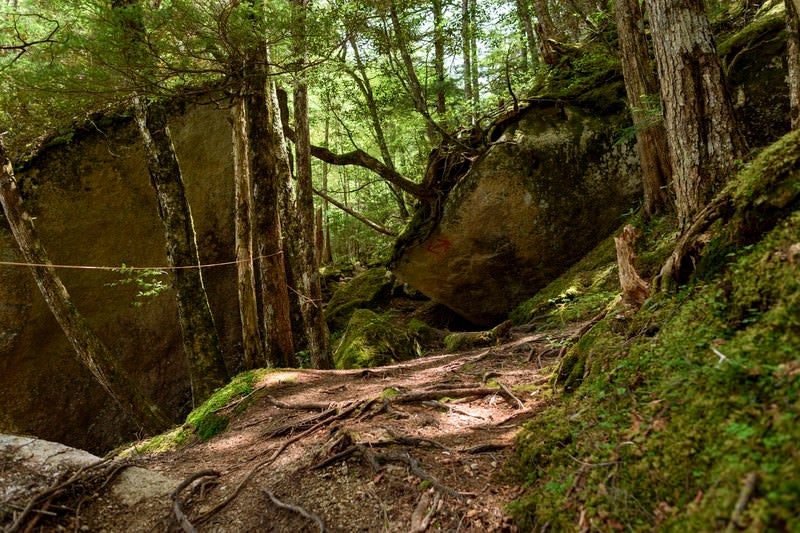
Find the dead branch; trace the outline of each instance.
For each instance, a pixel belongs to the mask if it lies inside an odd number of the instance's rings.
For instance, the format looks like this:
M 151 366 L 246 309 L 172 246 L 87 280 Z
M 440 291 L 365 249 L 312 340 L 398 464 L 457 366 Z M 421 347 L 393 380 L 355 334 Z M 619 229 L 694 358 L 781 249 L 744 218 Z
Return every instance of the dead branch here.
M 325 411 L 334 408 L 336 404 L 329 403 L 317 402 L 293 404 L 288 404 L 277 399 L 270 395 L 267 395 L 266 398 L 270 403 L 279 408 L 293 410 L 318 410 Z
M 212 470 L 204 470 L 191 475 L 182 482 L 178 486 L 171 494 L 171 498 L 173 501 L 173 511 L 180 526 L 187 533 L 196 533 L 196 529 L 185 514 L 182 509 L 180 501 L 180 493 L 189 486 L 196 480 L 205 477 L 219 477 L 219 473 Z
M 326 530 L 323 522 L 319 516 L 306 510 L 302 507 L 285 503 L 280 500 L 271 492 L 262 488 L 262 492 L 266 494 L 274 504 L 280 508 L 286 509 L 296 513 L 315 522 L 319 529 L 320 533 L 325 533 Z

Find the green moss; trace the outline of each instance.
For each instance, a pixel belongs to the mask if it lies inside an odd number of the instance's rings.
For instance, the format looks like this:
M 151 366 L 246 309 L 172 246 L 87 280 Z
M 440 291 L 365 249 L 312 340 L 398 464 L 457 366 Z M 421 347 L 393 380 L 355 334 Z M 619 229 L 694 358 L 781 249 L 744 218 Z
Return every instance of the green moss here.
M 709 250 L 728 249 L 732 254 L 678 293 L 654 295 L 632 318 L 610 313 L 575 345 L 560 366 L 561 382 L 574 391 L 541 412 L 520 434 L 515 470 L 527 492 L 511 507 L 525 531 L 548 524 L 551 530 L 573 530 L 580 521 L 592 530 L 671 531 L 713 531 L 726 529 L 746 477 L 755 471 L 760 480 L 743 513 L 740 530 L 797 530 L 794 511 L 800 507 L 800 454 L 795 444 L 800 438 L 800 277 L 797 270 L 800 258 L 792 254 L 800 240 L 800 211 L 794 194 L 800 153 L 796 133 L 765 152 L 736 178 L 728 190 L 735 206 L 732 219 L 713 228 Z M 640 254 L 660 256 L 665 232 L 646 228 Z M 759 206 L 769 206 L 759 211 L 762 231 L 747 235 L 747 246 L 736 245 L 742 237 L 737 231 Z
M 349 319 L 357 309 L 375 309 L 388 301 L 394 284 L 393 278 L 388 275 L 385 268 L 380 267 L 367 270 L 355 277 L 348 283 L 335 291 L 326 309 L 326 320 L 331 331 L 340 331 L 346 327 Z
M 186 419 L 186 424 L 200 439 L 204 441 L 209 439 L 225 430 L 229 424 L 231 415 L 235 412 L 241 412 L 246 406 L 245 402 L 237 404 L 233 412 L 222 412 L 230 403 L 253 392 L 255 384 L 268 370 L 262 368 L 241 373 L 232 379 L 230 383 L 218 390 L 205 402 L 190 413 Z
M 341 369 L 375 367 L 409 359 L 418 355 L 416 339 L 409 335 L 407 330 L 393 324 L 389 317 L 385 315 L 379 315 L 367 309 L 359 309 L 353 313 L 343 337 L 334 354 L 335 367 Z
M 785 41 L 785 16 L 782 10 L 777 12 L 774 10 L 768 12 L 729 37 L 720 42 L 717 48 L 717 54 L 726 64 L 730 62 L 736 54 L 748 49 L 756 43 L 761 47 L 765 41 L 764 37 L 771 33 L 778 33 Z
M 619 286 L 613 237 L 609 237 L 556 280 L 530 299 L 522 303 L 508 315 L 515 324 L 535 323 L 545 329 L 559 328 L 572 321 L 592 318 L 617 296 L 619 290 Z

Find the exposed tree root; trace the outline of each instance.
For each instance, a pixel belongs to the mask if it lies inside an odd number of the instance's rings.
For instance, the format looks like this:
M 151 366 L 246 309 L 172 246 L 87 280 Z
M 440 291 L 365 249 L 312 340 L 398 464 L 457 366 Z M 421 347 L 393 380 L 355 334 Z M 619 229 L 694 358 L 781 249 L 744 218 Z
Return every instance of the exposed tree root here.
M 317 515 L 308 511 L 301 507 L 285 503 L 280 500 L 271 492 L 267 490 L 262 490 L 262 492 L 268 496 L 272 502 L 272 503 L 281 508 L 289 510 L 298 514 L 315 522 L 319 529 L 320 533 L 325 533 L 326 529 L 324 524 L 320 517 Z
M 171 497 L 173 504 L 173 511 L 178 523 L 185 533 L 196 533 L 195 528 L 183 511 L 180 501 L 180 493 L 198 479 L 205 477 L 219 477 L 219 473 L 212 470 L 206 470 L 193 474 L 186 479 L 172 492 Z

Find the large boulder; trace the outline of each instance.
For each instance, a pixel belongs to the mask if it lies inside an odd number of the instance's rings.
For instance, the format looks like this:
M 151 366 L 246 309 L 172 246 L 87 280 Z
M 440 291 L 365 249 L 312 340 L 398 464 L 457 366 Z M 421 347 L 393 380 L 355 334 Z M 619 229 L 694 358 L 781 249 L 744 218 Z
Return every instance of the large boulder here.
M 43 244 L 55 265 L 158 266 L 166 264 L 165 240 L 136 125 L 121 119 L 103 131 L 78 131 L 69 142 L 43 151 L 16 175 L 22 192 Z M 77 358 L 40 294 L 27 267 L 0 265 L 0 390 L 0 430 L 29 434 L 99 453 L 137 436 L 138 428 L 112 401 Z M 191 395 L 174 294 L 171 290 L 157 297 L 138 300 L 143 304 L 134 307 L 136 288 L 129 284 L 113 284 L 128 276 L 109 271 L 60 269 L 59 273 L 79 311 L 137 381 L 176 422 L 191 409 Z M 226 120 L 227 112 L 208 106 L 188 109 L 174 116 L 171 125 L 192 209 L 202 262 L 215 263 L 233 260 L 233 192 L 230 130 Z M 235 266 L 204 269 L 205 284 L 232 372 L 237 369 L 240 338 Z M 17 245 L 0 214 L 0 262 L 22 262 Z
M 641 175 L 633 143 L 618 143 L 619 131 L 612 118 L 591 115 L 576 107 L 542 104 L 523 110 L 448 195 L 438 223 L 417 239 L 405 238 L 406 247 L 396 253 L 390 266 L 394 274 L 435 301 L 446 305 L 476 325 L 491 326 L 503 320 L 509 311 L 560 274 L 618 226 L 622 215 L 633 207 L 641 196 Z
M 344 334 L 334 353 L 334 362 L 337 369 L 364 368 L 386 365 L 401 361 L 407 360 L 419 355 L 418 340 L 409 330 L 392 323 L 388 316 L 377 314 L 367 309 L 358 309 L 352 314 Z
M 374 309 L 386 303 L 390 298 L 395 281 L 392 275 L 383 267 L 375 267 L 367 270 L 359 274 L 337 289 L 333 294 L 326 308 L 326 320 L 331 331 L 340 331 L 347 327 L 348 322 L 355 311 L 359 309 Z

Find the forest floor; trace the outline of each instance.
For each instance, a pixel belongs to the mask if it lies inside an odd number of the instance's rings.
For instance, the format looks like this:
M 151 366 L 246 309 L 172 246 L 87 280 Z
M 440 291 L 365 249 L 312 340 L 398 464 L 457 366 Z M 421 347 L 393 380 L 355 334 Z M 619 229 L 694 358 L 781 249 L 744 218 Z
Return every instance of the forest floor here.
M 103 479 L 58 513 L 58 519 L 43 514 L 33 530 L 100 531 L 211 531 L 327 531 L 332 532 L 517 531 L 505 507 L 519 496 L 519 483 L 505 468 L 513 453 L 515 434 L 550 398 L 548 381 L 559 353 L 559 342 L 578 330 L 534 333 L 515 330 L 500 345 L 454 353 L 437 353 L 392 366 L 350 371 L 285 370 L 266 372 L 256 385 L 241 413 L 232 415 L 228 429 L 205 442 L 197 441 L 172 450 L 150 453 L 128 448 L 124 462 L 158 474 L 163 483 L 141 482 L 132 489 L 115 490 L 110 478 L 121 470 L 106 468 Z M 218 411 L 235 412 L 239 400 Z M 53 498 L 40 494 L 38 502 L 55 502 Z

